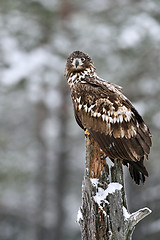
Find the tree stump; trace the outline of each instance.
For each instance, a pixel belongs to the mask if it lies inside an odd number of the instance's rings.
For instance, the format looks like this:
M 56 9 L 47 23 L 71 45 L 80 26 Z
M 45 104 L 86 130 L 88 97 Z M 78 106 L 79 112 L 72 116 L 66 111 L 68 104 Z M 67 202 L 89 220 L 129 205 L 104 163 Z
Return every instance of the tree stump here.
M 78 211 L 77 220 L 81 227 L 82 236 L 82 240 L 131 240 L 134 229 L 136 224 L 146 216 L 151 213 L 151 210 L 147 207 L 130 214 L 128 210 L 124 187 L 123 170 L 122 165 L 119 160 L 115 161 L 114 166 L 109 167 L 105 159 L 101 160 L 101 154 L 99 146 L 94 140 L 91 136 L 86 136 L 86 159 L 84 179 L 82 185 L 82 205 Z

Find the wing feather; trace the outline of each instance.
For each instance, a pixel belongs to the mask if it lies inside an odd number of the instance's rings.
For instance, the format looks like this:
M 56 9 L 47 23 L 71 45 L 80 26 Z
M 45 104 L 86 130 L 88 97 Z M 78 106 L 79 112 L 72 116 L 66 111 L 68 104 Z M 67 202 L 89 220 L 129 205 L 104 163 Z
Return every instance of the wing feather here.
M 72 91 L 72 95 L 74 106 L 76 119 L 79 125 L 85 129 L 87 128 L 93 137 L 98 143 L 101 148 L 110 158 L 115 159 L 119 159 L 131 161 L 136 162 L 141 160 L 144 155 L 147 158 L 150 151 L 151 141 L 151 135 L 148 128 L 141 117 L 126 97 L 116 88 L 114 92 L 114 85 L 108 89 L 106 85 L 102 85 L 97 82 L 93 85 L 90 81 L 90 84 L 82 84 L 78 88 L 78 84 L 77 82 L 75 91 Z

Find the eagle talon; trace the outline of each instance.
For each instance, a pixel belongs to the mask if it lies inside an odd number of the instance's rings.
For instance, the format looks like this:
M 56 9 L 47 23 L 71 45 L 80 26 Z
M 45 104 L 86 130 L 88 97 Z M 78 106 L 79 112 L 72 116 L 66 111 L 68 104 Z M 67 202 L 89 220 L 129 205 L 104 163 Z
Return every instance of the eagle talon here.
M 87 128 L 85 131 L 85 137 L 90 136 L 90 134 Z

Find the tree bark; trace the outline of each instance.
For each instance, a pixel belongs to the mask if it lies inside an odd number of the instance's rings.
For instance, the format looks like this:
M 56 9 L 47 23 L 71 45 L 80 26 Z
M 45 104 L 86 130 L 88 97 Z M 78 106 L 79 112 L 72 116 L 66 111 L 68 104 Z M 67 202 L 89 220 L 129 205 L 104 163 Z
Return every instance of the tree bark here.
M 131 240 L 134 229 L 136 224 L 146 216 L 151 213 L 151 209 L 145 208 L 141 209 L 131 214 L 128 211 L 127 203 L 125 193 L 123 174 L 123 170 L 122 165 L 119 160 L 115 161 L 114 166 L 109 167 L 105 159 L 101 160 L 101 154 L 99 146 L 90 136 L 86 136 L 86 164 L 85 169 L 84 180 L 82 184 L 82 205 L 78 213 L 77 220 L 81 227 L 82 236 L 82 240 Z

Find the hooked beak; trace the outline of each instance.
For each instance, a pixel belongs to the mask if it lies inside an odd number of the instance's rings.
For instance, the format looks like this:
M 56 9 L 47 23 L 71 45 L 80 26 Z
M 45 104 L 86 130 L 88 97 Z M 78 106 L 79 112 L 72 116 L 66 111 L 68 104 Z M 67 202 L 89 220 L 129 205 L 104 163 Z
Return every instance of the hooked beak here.
M 76 57 L 75 63 L 76 69 L 78 67 L 79 63 L 78 57 L 77 59 Z

